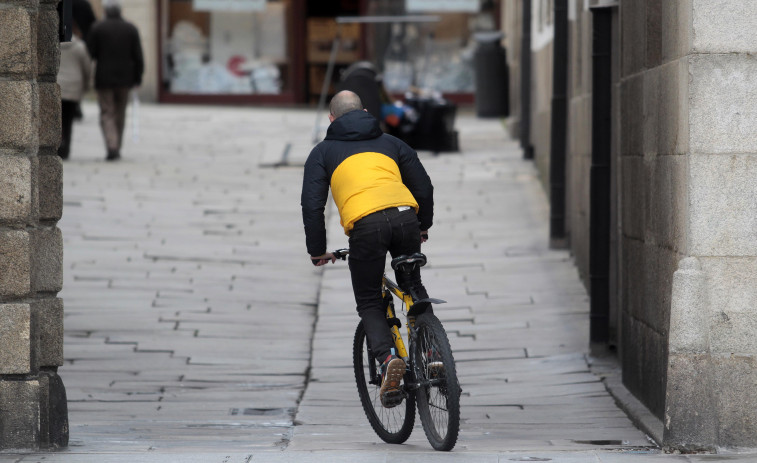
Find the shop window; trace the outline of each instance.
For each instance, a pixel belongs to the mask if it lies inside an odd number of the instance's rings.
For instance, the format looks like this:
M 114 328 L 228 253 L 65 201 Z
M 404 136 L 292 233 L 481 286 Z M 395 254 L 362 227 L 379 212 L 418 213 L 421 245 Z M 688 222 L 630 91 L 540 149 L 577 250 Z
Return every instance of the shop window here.
M 473 56 L 477 45 L 473 37 L 476 32 L 496 29 L 499 2 L 492 0 L 403 0 L 368 0 L 368 15 L 386 16 L 418 15 L 439 17 L 437 22 L 370 24 L 366 31 L 368 59 L 374 62 L 382 72 L 385 87 L 392 93 L 400 93 L 417 89 L 446 93 L 470 93 L 474 91 Z
M 174 94 L 205 94 L 278 95 L 291 91 L 292 81 L 290 30 L 292 5 L 290 0 L 162 0 L 162 69 L 163 91 Z

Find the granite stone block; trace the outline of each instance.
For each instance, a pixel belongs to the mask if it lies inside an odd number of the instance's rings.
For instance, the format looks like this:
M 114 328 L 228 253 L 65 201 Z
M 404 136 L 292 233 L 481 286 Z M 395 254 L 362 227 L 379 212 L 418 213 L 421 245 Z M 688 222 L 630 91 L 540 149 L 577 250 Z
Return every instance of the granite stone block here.
M 31 305 L 31 309 L 36 315 L 37 324 L 38 344 L 37 359 L 40 367 L 55 367 L 63 365 L 64 355 L 63 335 L 64 337 L 63 300 L 58 298 L 49 298 L 35 301 Z
M 32 170 L 29 158 L 20 156 L 0 156 L 0 222 L 19 225 L 28 223 L 32 210 Z
M 31 82 L 21 81 L 6 81 L 0 80 L 0 149 L 28 150 L 32 148 L 37 139 L 35 134 L 34 119 L 36 112 L 36 96 L 34 87 Z
M 39 448 L 40 393 L 40 385 L 38 380 L 19 381 L 15 380 L 0 380 L 0 449 L 34 449 Z
M 662 2 L 657 1 L 647 0 L 645 3 L 645 10 L 646 17 L 645 25 L 646 53 L 645 66 L 648 68 L 653 68 L 660 65 L 662 58 Z
M 620 2 L 620 16 L 624 19 L 621 23 L 621 31 L 622 37 L 621 42 L 624 46 L 621 55 L 621 72 L 623 77 L 630 76 L 643 70 L 646 62 L 646 14 L 645 5 L 647 1 L 640 2 Z
M 709 54 L 705 55 L 690 55 L 689 60 L 689 91 L 691 152 L 697 154 L 733 154 L 757 152 L 757 139 L 754 135 L 754 129 L 757 125 L 757 111 L 753 111 L 757 104 L 757 54 Z
M 643 312 L 644 292 L 647 268 L 645 264 L 646 253 L 644 251 L 644 243 L 640 240 L 624 237 L 622 241 L 622 283 L 623 291 L 622 310 L 637 319 L 641 317 Z
M 674 354 L 700 354 L 709 352 L 710 348 L 709 338 L 710 334 L 709 311 L 707 301 L 705 281 L 707 276 L 702 270 L 700 260 L 694 257 L 688 257 L 680 260 L 678 270 L 674 273 L 671 294 L 671 310 L 669 322 L 669 353 Z
M 660 133 L 660 91 L 661 68 L 654 68 L 644 72 L 642 76 L 642 95 L 641 93 L 642 105 L 641 113 L 643 134 L 642 141 L 642 152 L 646 155 L 653 155 L 658 153 L 658 149 Z
M 686 154 L 689 150 L 689 132 L 688 63 L 688 59 L 679 59 L 663 65 L 659 67 L 659 87 L 655 103 L 657 111 L 656 141 L 657 145 L 652 151 L 661 154 Z
M 681 256 L 677 253 L 667 248 L 658 246 L 647 242 L 644 246 L 645 275 L 642 308 L 639 319 L 663 337 L 667 337 L 669 320 L 673 276 Z
M 664 447 L 673 450 L 683 450 L 688 452 L 711 451 L 716 448 L 718 422 L 713 391 L 713 372 L 708 354 L 675 354 L 671 353 L 668 360 L 667 377 L 668 385 L 666 399 L 664 425 Z
M 693 51 L 697 53 L 757 53 L 757 35 L 753 32 L 757 26 L 757 16 L 755 16 L 755 6 L 753 0 L 691 0 L 693 5 L 692 15 L 693 23 Z
M 0 231 L 0 297 L 11 298 L 20 298 L 28 295 L 31 288 L 31 267 L 32 253 L 31 240 L 28 232 L 19 230 Z
M 711 325 L 710 341 L 712 352 L 716 354 L 757 355 L 757 337 L 753 334 L 757 332 L 757 314 L 754 309 L 757 305 L 757 257 L 732 257 L 730 258 L 700 258 L 703 269 L 707 276 L 706 285 L 709 304 L 709 321 Z
M 675 250 L 680 252 L 686 248 L 685 235 L 688 213 L 688 198 L 687 194 L 688 180 L 687 157 L 677 155 L 660 155 L 644 159 L 647 201 L 644 211 L 640 211 L 645 217 L 644 241 L 665 248 Z
M 638 156 L 625 156 L 620 158 L 620 164 L 621 176 L 620 180 L 621 186 L 621 193 L 620 191 L 622 206 L 621 210 L 622 218 L 622 228 L 623 234 L 627 237 L 639 240 L 643 239 L 646 226 L 646 213 L 648 190 L 643 158 Z
M 0 57 L 0 74 L 15 76 L 30 76 L 33 71 L 34 53 L 30 33 L 32 20 L 29 11 L 22 8 L 6 8 L 0 10 Z
M 721 417 L 719 425 L 719 446 L 732 449 L 741 448 L 755 447 L 757 440 L 757 397 L 754 392 L 757 381 L 757 361 L 754 356 L 725 354 L 721 355 L 713 354 L 711 359 L 712 365 L 713 389 L 716 393 L 715 407 Z
M 662 30 L 661 31 L 662 61 L 666 62 L 684 57 L 690 52 L 692 39 L 691 21 L 692 9 L 692 0 L 677 0 L 675 1 L 663 1 L 659 2 L 662 8 L 661 13 Z
M 644 150 L 644 74 L 638 74 L 623 81 L 621 85 L 621 116 L 621 137 L 621 156 L 642 155 Z
M 48 148 L 52 151 L 57 149 L 60 144 L 61 138 L 61 102 L 60 89 L 57 83 L 53 82 L 42 82 L 38 84 L 39 100 L 39 144 L 40 148 Z
M 40 6 L 38 17 L 37 38 L 37 56 L 38 76 L 52 78 L 57 76 L 60 60 L 60 49 L 58 37 L 58 15 L 55 3 L 48 3 Z
M 0 339 L 2 339 L 2 349 L 0 349 L 0 374 L 30 374 L 34 365 L 32 357 L 33 353 L 32 343 L 33 339 L 32 313 L 29 304 L 0 304 Z
M 757 177 L 757 156 L 753 154 L 734 155 L 694 155 L 689 157 L 690 182 L 688 188 L 690 216 L 689 248 L 691 255 L 704 256 L 757 256 L 757 189 L 754 184 Z
M 67 395 L 63 382 L 59 375 L 50 371 L 44 371 L 39 374 L 40 390 L 40 447 L 48 449 L 56 449 L 68 446 L 69 438 L 69 429 Z
M 49 156 L 39 156 L 38 179 L 39 203 L 39 216 L 40 220 L 50 220 L 57 221 L 62 217 L 63 199 L 63 163 L 59 156 L 55 155 Z
M 667 339 L 663 336 L 627 313 L 624 313 L 621 324 L 622 338 L 628 342 L 633 342 L 635 349 L 622 349 L 623 384 L 637 397 L 644 403 L 655 416 L 662 418 L 664 412 L 667 358 Z
M 63 247 L 62 235 L 60 229 L 56 228 L 42 228 L 32 232 L 33 253 L 32 266 L 32 288 L 34 291 L 57 292 L 62 289 Z

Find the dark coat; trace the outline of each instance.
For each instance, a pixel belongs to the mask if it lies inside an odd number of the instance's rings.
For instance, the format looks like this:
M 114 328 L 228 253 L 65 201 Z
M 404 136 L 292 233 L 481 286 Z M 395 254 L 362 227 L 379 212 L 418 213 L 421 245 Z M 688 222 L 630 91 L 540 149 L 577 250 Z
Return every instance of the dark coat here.
M 96 20 L 92 7 L 88 0 L 72 0 L 72 13 L 73 21 L 80 31 L 84 40 L 86 41 L 88 37 L 90 29 Z
M 136 27 L 119 16 L 111 16 L 94 24 L 90 32 L 87 42 L 90 55 L 96 62 L 95 83 L 95 89 L 132 87 L 140 85 L 144 68 L 143 55 L 138 31 Z
M 347 189 L 356 189 L 354 199 L 364 191 L 372 188 L 377 180 L 385 187 L 388 175 L 378 179 L 372 176 L 370 167 L 362 163 L 361 159 L 367 159 L 369 163 L 372 155 L 383 155 L 381 169 L 393 162 L 401 177 L 402 186 L 379 190 L 387 194 L 380 197 L 368 195 L 367 201 L 378 204 L 369 204 L 363 199 L 357 200 L 366 212 L 378 210 L 386 205 L 411 204 L 407 202 L 393 203 L 395 194 L 402 195 L 398 188 L 409 191 L 418 206 L 417 211 L 420 229 L 427 230 L 431 227 L 433 218 L 433 186 L 415 151 L 403 141 L 382 132 L 376 119 L 366 111 L 351 111 L 336 119 L 329 127 L 325 139 L 312 150 L 305 164 L 301 202 L 307 249 L 311 256 L 319 256 L 326 252 L 326 233 L 324 211 L 329 189 L 341 189 L 346 178 L 351 185 Z M 334 198 L 341 215 L 344 211 L 337 197 Z M 339 168 L 339 178 L 334 174 Z

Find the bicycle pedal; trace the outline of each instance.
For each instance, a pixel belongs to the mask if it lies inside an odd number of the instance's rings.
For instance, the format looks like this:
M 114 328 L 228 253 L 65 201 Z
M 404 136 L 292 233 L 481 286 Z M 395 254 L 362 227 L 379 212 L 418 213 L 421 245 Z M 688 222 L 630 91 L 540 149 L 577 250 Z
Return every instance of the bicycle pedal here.
M 387 391 L 382 397 L 382 405 L 386 408 L 392 408 L 397 406 L 401 404 L 404 399 L 406 394 L 400 389 Z

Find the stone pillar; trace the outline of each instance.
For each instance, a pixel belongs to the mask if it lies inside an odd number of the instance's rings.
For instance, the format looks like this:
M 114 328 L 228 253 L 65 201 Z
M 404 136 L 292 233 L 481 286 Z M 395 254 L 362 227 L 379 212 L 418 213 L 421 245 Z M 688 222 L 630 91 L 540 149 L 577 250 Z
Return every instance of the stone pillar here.
M 684 261 L 676 273 L 673 287 L 665 418 L 665 446 L 685 450 L 728 448 L 757 448 L 757 267 L 757 139 L 754 135 L 757 118 L 757 37 L 753 32 L 757 25 L 753 0 L 688 0 L 678 4 L 689 18 L 690 35 L 685 63 L 686 69 L 685 94 L 688 149 L 686 156 L 686 254 L 696 258 L 699 268 Z M 680 282 L 681 278 L 696 282 L 698 289 Z
M 0 449 L 38 449 L 64 447 L 68 442 L 68 425 L 65 389 L 56 371 L 63 362 L 63 302 L 56 296 L 62 286 L 62 235 L 56 225 L 62 214 L 62 164 L 56 153 L 60 138 L 60 93 L 56 81 L 59 59 L 57 0 L 0 0 L 0 343 Z

